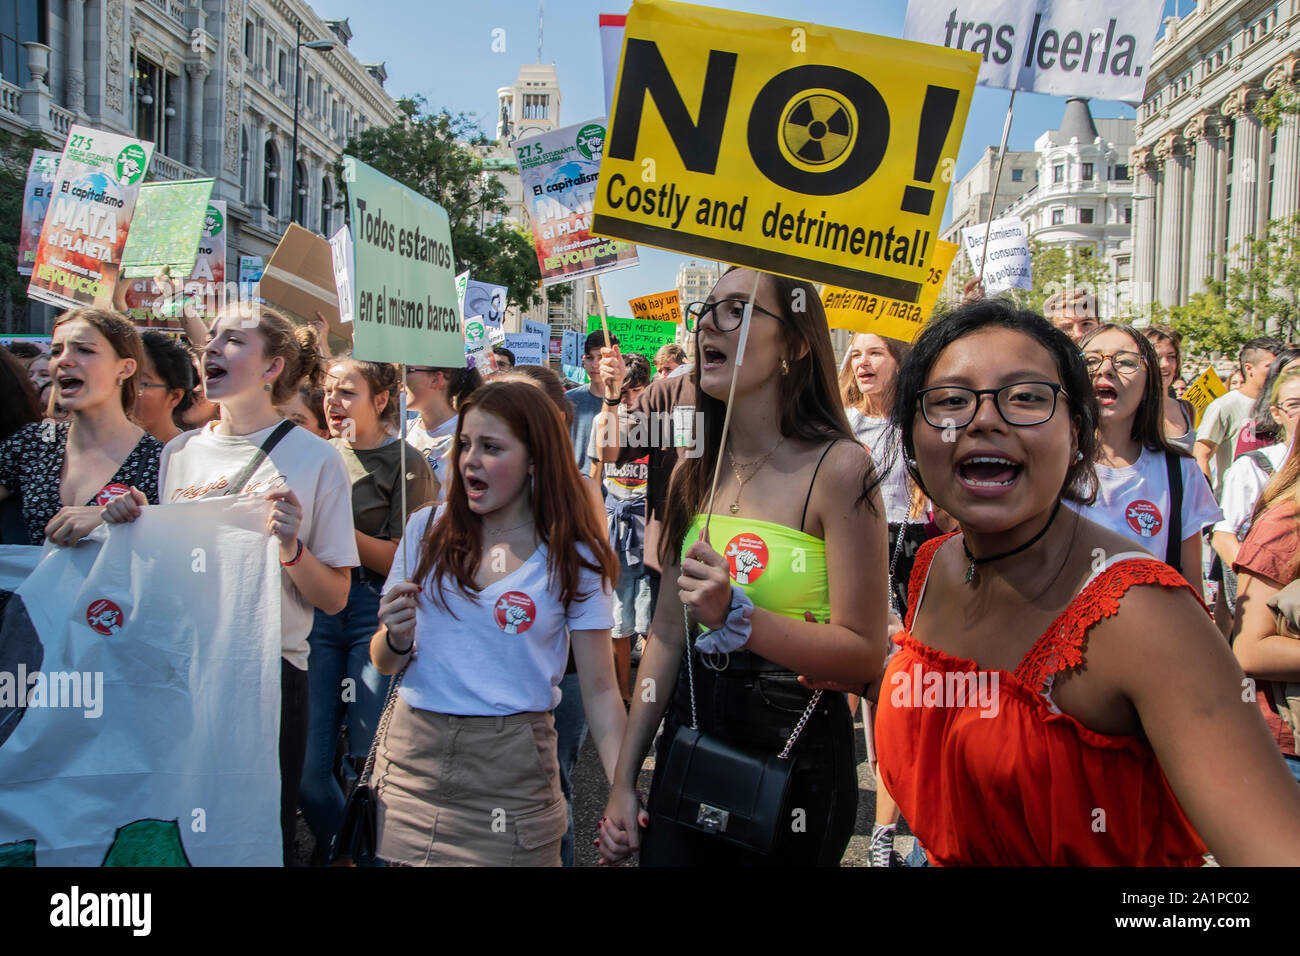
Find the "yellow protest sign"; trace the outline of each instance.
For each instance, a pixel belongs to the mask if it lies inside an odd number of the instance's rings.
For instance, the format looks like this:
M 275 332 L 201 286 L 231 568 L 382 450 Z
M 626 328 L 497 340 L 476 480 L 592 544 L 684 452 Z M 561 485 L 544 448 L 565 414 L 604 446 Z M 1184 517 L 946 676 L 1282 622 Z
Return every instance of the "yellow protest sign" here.
M 682 317 L 678 291 L 674 290 L 644 296 L 629 300 L 633 318 L 639 320 L 650 320 L 676 322 L 682 322 Z
M 1226 393 L 1227 389 L 1225 384 L 1217 374 L 1213 367 L 1208 367 L 1185 391 L 1183 398 L 1192 404 L 1195 409 L 1195 424 L 1199 426 L 1203 413 L 1212 401 Z
M 957 244 L 939 240 L 920 298 L 915 304 L 865 293 L 828 286 L 823 289 L 822 300 L 830 327 L 875 334 L 908 342 L 916 338 L 937 302 L 941 286 L 959 248 Z
M 659 0 L 637 0 L 628 14 L 612 117 L 597 189 L 592 232 L 915 303 L 933 267 L 940 222 L 981 60 L 979 54 L 809 24 Z

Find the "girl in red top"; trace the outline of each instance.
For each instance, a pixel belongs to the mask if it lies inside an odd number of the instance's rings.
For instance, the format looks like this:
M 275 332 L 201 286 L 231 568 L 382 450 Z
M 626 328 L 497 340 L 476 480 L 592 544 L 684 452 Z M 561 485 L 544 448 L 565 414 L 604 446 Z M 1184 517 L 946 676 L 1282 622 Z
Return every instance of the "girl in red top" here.
M 1207 845 L 1227 865 L 1300 864 L 1300 797 L 1254 704 L 1242 702 L 1243 675 L 1203 607 L 1180 576 L 1119 536 L 1060 506 L 1062 499 L 1087 500 L 1091 493 L 1097 407 L 1077 347 L 1038 315 L 989 299 L 959 309 L 925 329 L 903 367 L 894 411 L 910 473 L 932 500 L 957 520 L 960 531 L 924 544 L 913 572 L 908 618 L 883 682 L 875 732 L 883 780 L 934 863 L 946 865 L 1199 865 Z

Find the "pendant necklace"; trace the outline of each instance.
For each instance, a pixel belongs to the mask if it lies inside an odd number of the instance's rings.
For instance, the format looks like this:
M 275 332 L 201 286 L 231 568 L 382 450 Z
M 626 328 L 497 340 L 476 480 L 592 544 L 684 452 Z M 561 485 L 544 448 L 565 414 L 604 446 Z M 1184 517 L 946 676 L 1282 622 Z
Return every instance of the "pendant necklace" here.
M 1044 527 L 1030 539 L 1021 545 L 1011 550 L 998 554 L 986 557 L 976 558 L 970 551 L 963 536 L 962 546 L 969 563 L 964 579 L 964 583 L 976 585 L 975 576 L 977 566 L 996 561 L 1021 553 L 1039 541 L 1045 535 L 1052 525 L 1061 507 L 1061 500 L 1058 499 L 1052 513 Z
M 732 515 L 738 514 L 740 497 L 745 485 L 752 480 L 785 440 L 784 434 L 772 449 L 756 461 L 742 465 L 738 464 L 730 448 L 726 450 L 734 474 L 738 483 L 738 488 L 736 496 L 729 509 Z M 747 478 L 741 478 L 741 467 L 752 470 Z

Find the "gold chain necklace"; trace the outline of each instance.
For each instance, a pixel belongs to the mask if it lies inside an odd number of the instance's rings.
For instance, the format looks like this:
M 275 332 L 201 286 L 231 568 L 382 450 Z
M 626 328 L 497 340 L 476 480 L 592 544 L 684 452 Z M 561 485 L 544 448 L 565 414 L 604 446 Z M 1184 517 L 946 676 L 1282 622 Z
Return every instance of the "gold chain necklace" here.
M 528 521 L 514 527 L 510 528 L 495 530 L 485 528 L 484 531 L 489 535 L 495 536 L 509 533 L 513 531 L 519 530 L 532 524 L 534 519 L 530 518 Z
M 785 440 L 784 434 L 772 449 L 756 461 L 742 466 L 738 464 L 730 448 L 727 449 L 727 454 L 738 484 L 737 494 L 729 509 L 731 514 L 738 514 L 740 497 L 745 485 L 752 480 Z M 741 478 L 740 467 L 752 470 L 747 478 Z

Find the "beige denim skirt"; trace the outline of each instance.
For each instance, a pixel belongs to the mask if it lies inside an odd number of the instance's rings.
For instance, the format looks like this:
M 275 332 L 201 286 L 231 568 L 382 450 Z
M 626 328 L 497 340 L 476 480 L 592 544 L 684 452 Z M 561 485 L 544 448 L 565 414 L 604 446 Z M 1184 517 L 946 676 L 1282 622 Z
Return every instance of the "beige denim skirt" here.
M 398 695 L 385 739 L 379 745 L 372 778 L 377 797 L 378 856 L 391 864 L 417 866 L 560 866 L 560 842 L 567 828 L 567 805 L 560 786 L 553 713 L 522 713 L 499 717 L 464 717 L 441 714 L 410 707 Z

